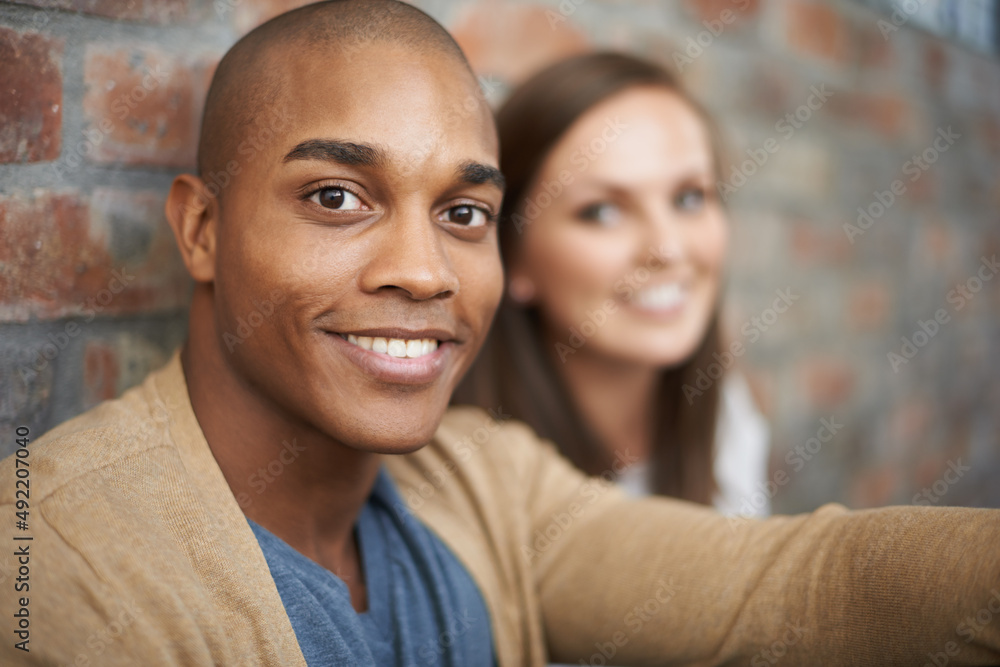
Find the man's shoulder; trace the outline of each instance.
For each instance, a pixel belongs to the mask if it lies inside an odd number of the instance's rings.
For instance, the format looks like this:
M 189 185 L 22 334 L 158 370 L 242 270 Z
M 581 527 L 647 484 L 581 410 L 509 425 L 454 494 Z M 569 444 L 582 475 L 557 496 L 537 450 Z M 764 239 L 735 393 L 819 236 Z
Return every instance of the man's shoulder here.
M 119 398 L 102 402 L 89 410 L 55 427 L 28 445 L 29 454 L 21 460 L 29 466 L 33 500 L 40 501 L 70 484 L 83 483 L 94 473 L 123 464 L 131 458 L 158 447 L 170 446 L 168 407 L 155 388 L 156 376 L 165 371 L 161 370 L 153 373 L 141 384 L 128 390 Z M 12 455 L 0 462 L 0 504 L 14 503 L 17 457 Z

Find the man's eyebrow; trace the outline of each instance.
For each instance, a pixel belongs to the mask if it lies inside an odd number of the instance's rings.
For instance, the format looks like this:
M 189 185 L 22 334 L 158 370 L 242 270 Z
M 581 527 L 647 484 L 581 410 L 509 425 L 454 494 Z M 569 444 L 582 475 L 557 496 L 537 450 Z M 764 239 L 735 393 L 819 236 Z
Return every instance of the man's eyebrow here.
M 283 162 L 288 162 L 296 160 L 319 160 L 339 163 L 352 166 L 381 167 L 386 163 L 385 151 L 380 147 L 365 143 L 358 143 L 328 139 L 312 139 L 301 142 L 284 156 Z
M 467 161 L 459 166 L 459 173 L 462 179 L 469 183 L 474 184 L 493 183 L 502 193 L 505 189 L 506 185 L 504 176 L 499 169 L 488 165 L 471 161 Z

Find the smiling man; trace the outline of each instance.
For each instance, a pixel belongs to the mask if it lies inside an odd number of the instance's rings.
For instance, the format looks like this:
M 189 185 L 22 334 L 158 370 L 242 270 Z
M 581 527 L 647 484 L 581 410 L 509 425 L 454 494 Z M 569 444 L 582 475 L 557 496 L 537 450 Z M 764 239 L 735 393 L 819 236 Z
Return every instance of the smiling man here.
M 308 7 L 265 25 L 240 42 L 221 63 L 208 98 L 199 154 L 199 172 L 216 173 L 236 161 L 232 183 L 214 198 L 197 176 L 179 176 L 168 201 L 168 216 L 197 287 L 193 298 L 189 345 L 181 356 L 195 414 L 220 468 L 237 498 L 248 498 L 250 477 L 280 455 L 281 442 L 296 442 L 302 456 L 271 482 L 266 501 L 245 505 L 245 515 L 309 558 L 347 581 L 355 609 L 365 609 L 365 590 L 354 525 L 381 468 L 379 454 L 406 454 L 432 440 L 453 389 L 472 360 L 490 324 L 502 287 L 494 220 L 502 199 L 503 179 L 497 167 L 497 142 L 491 116 L 458 47 L 442 29 L 412 7 L 374 2 L 375 16 L 365 2 Z M 235 145 L 277 115 L 285 119 L 253 163 L 241 167 Z M 237 345 L 219 344 L 269 294 L 278 302 L 271 316 Z
M 296 9 L 251 32 L 226 55 L 215 74 L 206 107 L 197 175 L 179 176 L 171 190 L 166 211 L 195 286 L 187 345 L 168 365 L 122 397 L 60 426 L 33 445 L 31 506 L 29 571 L 16 554 L 0 562 L 7 580 L 0 611 L 12 629 L 0 648 L 2 664 L 119 665 L 541 665 L 551 658 L 588 664 L 712 664 L 734 662 L 805 664 L 911 664 L 941 654 L 954 665 L 1000 662 L 1000 623 L 975 620 L 1000 609 L 1000 514 L 987 510 L 901 508 L 853 513 L 832 505 L 807 516 L 734 524 L 704 508 L 662 498 L 631 502 L 603 481 L 585 479 L 524 427 L 472 409 L 445 410 L 451 393 L 485 337 L 502 289 L 495 220 L 503 192 L 492 119 L 461 52 L 444 30 L 417 9 L 389 0 L 343 0 Z M 0 464 L 0 512 L 14 517 L 17 501 L 14 457 Z

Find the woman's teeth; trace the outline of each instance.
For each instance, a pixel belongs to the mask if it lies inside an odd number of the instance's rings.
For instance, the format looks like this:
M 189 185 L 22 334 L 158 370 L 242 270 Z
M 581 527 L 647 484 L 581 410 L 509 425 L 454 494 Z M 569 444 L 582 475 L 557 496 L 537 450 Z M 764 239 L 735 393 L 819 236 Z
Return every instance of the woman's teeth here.
M 668 283 L 642 289 L 636 293 L 632 300 L 641 308 L 651 310 L 669 310 L 682 304 L 685 297 L 685 291 L 679 283 Z
M 398 358 L 417 358 L 434 352 L 438 347 L 438 341 L 434 339 L 405 339 L 378 337 L 358 336 L 351 334 L 346 335 L 341 334 L 348 342 L 364 349 L 386 354 Z

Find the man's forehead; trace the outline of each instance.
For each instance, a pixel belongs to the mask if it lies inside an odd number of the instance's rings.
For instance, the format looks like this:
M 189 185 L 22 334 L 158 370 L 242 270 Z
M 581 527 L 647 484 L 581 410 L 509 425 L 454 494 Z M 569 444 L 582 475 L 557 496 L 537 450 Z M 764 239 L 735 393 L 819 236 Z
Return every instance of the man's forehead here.
M 475 89 L 475 79 L 458 45 L 441 25 L 412 5 L 394 0 L 345 0 L 334 3 L 316 3 L 283 14 L 248 33 L 225 55 L 216 70 L 206 102 L 198 153 L 199 173 L 204 174 L 231 161 L 247 134 L 273 125 L 271 107 L 301 105 L 291 116 L 297 121 L 307 103 L 325 113 L 335 112 L 337 100 L 345 107 L 356 101 L 368 114 L 387 105 L 385 101 L 355 100 L 358 94 L 400 69 L 400 64 L 410 60 L 423 60 L 423 78 L 436 71 L 440 78 Z M 411 106 L 415 101 L 404 77 L 396 76 L 395 86 Z M 316 90 L 333 87 L 337 94 L 319 100 Z M 437 96 L 440 101 L 457 95 L 451 91 Z
M 416 162 L 433 152 L 474 151 L 477 159 L 497 156 L 496 134 L 491 112 L 475 80 L 454 58 L 433 54 L 406 57 L 406 50 L 372 44 L 348 57 L 332 49 L 324 49 L 322 58 L 302 53 L 285 61 L 276 91 L 261 100 L 263 105 L 283 109 L 288 121 L 279 136 L 281 159 L 305 142 L 329 139 L 377 148 L 382 167 L 390 161 Z M 267 118 L 267 110 L 263 108 L 257 117 Z

